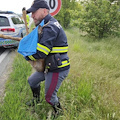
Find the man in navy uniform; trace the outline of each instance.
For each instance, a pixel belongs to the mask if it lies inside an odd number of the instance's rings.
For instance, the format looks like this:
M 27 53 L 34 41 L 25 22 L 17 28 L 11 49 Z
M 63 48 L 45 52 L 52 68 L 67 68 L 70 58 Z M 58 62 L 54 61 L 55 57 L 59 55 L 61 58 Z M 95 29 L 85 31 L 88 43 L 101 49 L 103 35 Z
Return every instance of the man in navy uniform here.
M 45 80 L 45 98 L 48 103 L 51 104 L 54 109 L 55 113 L 57 113 L 57 110 L 62 108 L 61 107 L 60 102 L 57 96 L 58 89 L 60 88 L 61 84 L 63 81 L 67 76 L 69 72 L 70 66 L 69 58 L 67 54 L 68 50 L 68 46 L 66 34 L 61 26 L 58 21 L 49 14 L 49 6 L 48 6 L 46 1 L 44 0 L 34 0 L 33 4 L 32 5 L 27 11 L 27 13 L 32 13 L 32 17 L 36 26 L 38 26 L 43 20 L 45 25 L 47 22 L 48 24 L 42 29 L 42 33 L 40 37 L 39 38 L 37 45 L 37 53 L 30 56 L 26 56 L 26 60 L 30 60 L 45 59 L 45 64 L 46 72 L 39 72 L 37 71 L 31 75 L 28 79 L 28 82 L 31 88 L 33 95 L 33 99 L 29 102 L 25 103 L 30 106 L 33 105 L 35 100 L 38 103 L 40 100 L 40 83 Z

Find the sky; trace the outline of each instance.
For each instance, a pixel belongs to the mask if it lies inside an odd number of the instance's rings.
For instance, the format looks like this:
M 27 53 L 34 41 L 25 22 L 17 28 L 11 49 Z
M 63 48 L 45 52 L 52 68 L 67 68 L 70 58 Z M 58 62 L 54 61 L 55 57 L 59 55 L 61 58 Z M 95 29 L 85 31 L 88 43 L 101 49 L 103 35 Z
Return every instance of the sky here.
M 33 0 L 1 0 L 0 5 L 0 10 L 5 11 L 12 11 L 18 14 L 22 14 L 22 8 L 25 7 L 26 9 L 30 8 L 30 7 L 32 4 Z

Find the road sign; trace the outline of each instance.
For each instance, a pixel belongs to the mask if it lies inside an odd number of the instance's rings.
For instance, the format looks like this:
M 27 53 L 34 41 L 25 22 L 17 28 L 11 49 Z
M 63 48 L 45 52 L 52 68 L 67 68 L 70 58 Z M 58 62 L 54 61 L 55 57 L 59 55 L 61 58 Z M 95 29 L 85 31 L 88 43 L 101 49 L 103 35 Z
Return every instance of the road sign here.
M 50 8 L 50 13 L 53 17 L 55 15 L 60 11 L 61 7 L 61 0 L 46 0 Z

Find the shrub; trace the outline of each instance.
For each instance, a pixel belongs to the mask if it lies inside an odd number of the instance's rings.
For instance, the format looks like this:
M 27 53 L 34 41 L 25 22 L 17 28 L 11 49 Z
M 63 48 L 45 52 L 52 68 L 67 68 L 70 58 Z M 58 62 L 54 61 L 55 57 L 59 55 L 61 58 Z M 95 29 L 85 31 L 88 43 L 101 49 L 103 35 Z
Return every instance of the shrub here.
M 111 2 L 107 0 L 91 0 L 83 2 L 83 6 L 84 6 L 82 11 L 79 11 L 80 16 L 79 16 L 80 18 L 78 22 L 78 25 L 81 30 L 87 32 L 89 34 L 98 38 L 101 38 L 109 35 L 115 33 L 113 32 L 118 32 L 119 28 L 120 18 L 120 12 L 117 10 L 119 9 L 117 4 L 111 4 Z M 75 23 L 76 25 L 76 22 Z

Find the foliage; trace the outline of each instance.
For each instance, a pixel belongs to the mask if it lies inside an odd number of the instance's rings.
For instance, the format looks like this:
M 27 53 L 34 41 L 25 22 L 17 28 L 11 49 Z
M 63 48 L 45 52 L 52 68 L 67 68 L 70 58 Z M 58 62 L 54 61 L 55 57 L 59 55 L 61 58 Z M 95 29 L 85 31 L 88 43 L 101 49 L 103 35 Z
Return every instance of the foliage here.
M 114 0 L 108 0 L 111 2 L 116 1 Z
M 85 32 L 92 36 L 99 38 L 101 38 L 109 36 L 110 34 L 119 35 L 120 35 L 119 29 L 120 19 L 120 13 L 119 9 L 120 1 L 116 2 L 113 4 L 111 4 L 111 3 L 116 0 L 85 0 L 81 2 L 81 0 L 62 0 L 62 6 L 60 11 L 55 17 L 61 24 L 64 28 L 68 28 L 70 26 L 75 26 L 79 27 L 80 30 Z
M 62 6 L 60 11 L 55 17 L 61 24 L 64 28 L 67 28 L 69 26 L 71 18 L 70 13 L 71 8 L 73 10 L 77 9 L 76 8 L 76 5 L 79 4 L 75 1 L 77 0 L 62 0 Z
M 75 26 L 79 27 L 81 25 L 82 21 L 81 17 L 83 13 L 84 12 L 83 7 L 82 5 L 78 3 L 76 6 L 76 9 L 74 10 L 70 10 L 71 21 L 70 22 L 70 26 L 74 27 Z
M 103 36 L 108 36 L 109 34 L 113 34 L 113 33 L 118 31 L 119 27 L 120 19 L 120 14 L 118 10 L 119 6 L 115 4 L 111 4 L 110 1 L 106 0 L 89 0 L 84 2 L 82 11 L 75 12 L 77 13 L 75 14 L 74 14 L 73 18 L 77 18 L 73 21 L 74 25 L 77 25 L 81 30 L 86 32 L 93 36 L 100 38 L 105 37 Z M 79 15 L 79 19 L 78 17 Z
M 68 53 L 71 61 L 71 67 L 69 75 L 63 82 L 59 90 L 58 95 L 60 97 L 60 101 L 64 110 L 63 114 L 58 116 L 55 120 L 119 120 L 120 116 L 120 106 L 119 102 L 120 98 L 120 71 L 119 73 L 120 67 L 119 63 L 120 59 L 119 52 L 120 54 L 120 42 L 119 38 L 110 37 L 99 40 L 94 40 L 85 36 L 80 35 L 78 28 L 72 28 L 65 31 L 68 38 L 69 47 L 69 51 Z M 18 53 L 13 64 L 13 71 L 10 75 L 9 81 L 7 81 L 5 93 L 4 102 L 0 106 L 0 120 L 51 120 L 52 107 L 46 103 L 44 93 L 44 82 L 41 83 L 41 91 L 40 95 L 42 102 L 38 104 L 33 107 L 29 107 L 24 104 L 31 99 L 32 95 L 27 79 L 33 71 L 29 63 L 25 61 L 25 59 Z M 47 116 L 49 119 L 46 119 Z
M 112 3 L 114 3 L 120 5 L 120 1 L 118 0 L 108 0 Z

